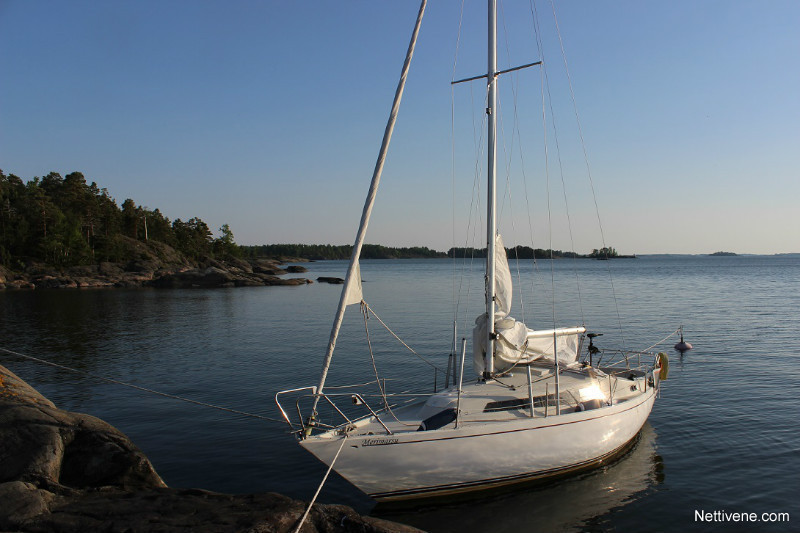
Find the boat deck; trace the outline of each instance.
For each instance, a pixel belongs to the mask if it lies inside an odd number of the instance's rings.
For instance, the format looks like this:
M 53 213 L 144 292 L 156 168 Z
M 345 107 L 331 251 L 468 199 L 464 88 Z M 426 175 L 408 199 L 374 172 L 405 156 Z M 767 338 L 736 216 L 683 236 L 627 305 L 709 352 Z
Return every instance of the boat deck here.
M 436 429 L 454 424 L 458 410 L 458 426 L 463 427 L 469 425 L 529 418 L 542 418 L 601 408 L 610 404 L 618 404 L 644 393 L 648 387 L 645 373 L 634 371 L 614 375 L 592 368 L 563 369 L 559 376 L 558 411 L 556 406 L 555 379 L 552 367 L 531 367 L 531 388 L 529 392 L 527 367 L 522 367 L 517 371 L 492 380 L 471 382 L 463 385 L 459 400 L 458 387 L 453 387 L 406 405 L 395 405 L 388 412 L 383 410 L 376 416 L 365 418 L 348 427 L 350 435 L 363 435 L 412 432 Z M 533 401 L 533 411 L 531 411 L 531 396 Z M 393 398 L 388 396 L 390 406 Z

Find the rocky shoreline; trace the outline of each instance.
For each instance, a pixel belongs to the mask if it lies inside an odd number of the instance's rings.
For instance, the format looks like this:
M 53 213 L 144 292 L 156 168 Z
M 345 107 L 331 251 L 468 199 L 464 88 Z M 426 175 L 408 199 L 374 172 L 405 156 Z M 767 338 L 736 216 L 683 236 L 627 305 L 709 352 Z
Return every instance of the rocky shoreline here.
M 126 256 L 136 258 L 125 262 L 100 262 L 96 264 L 58 268 L 35 261 L 20 262 L 20 268 L 13 270 L 0 266 L 0 289 L 75 289 L 98 288 L 218 288 L 252 286 L 301 285 L 312 283 L 309 279 L 279 277 L 288 274 L 306 272 L 305 268 L 298 265 L 283 266 L 288 262 L 304 262 L 304 259 L 242 259 L 230 256 L 220 259 L 207 257 L 197 261 L 189 260 L 169 246 L 156 241 L 144 242 L 126 239 Z
M 205 532 L 293 532 L 308 504 L 276 493 L 237 495 L 220 494 L 198 489 L 168 488 L 145 455 L 121 432 L 100 419 L 87 415 L 63 411 L 5 367 L 0 366 L 0 531 L 49 532 L 74 532 L 97 531 L 128 533 L 188 531 Z M 339 505 L 315 505 L 300 531 L 307 532 L 412 533 L 418 529 L 359 514 L 351 508 Z

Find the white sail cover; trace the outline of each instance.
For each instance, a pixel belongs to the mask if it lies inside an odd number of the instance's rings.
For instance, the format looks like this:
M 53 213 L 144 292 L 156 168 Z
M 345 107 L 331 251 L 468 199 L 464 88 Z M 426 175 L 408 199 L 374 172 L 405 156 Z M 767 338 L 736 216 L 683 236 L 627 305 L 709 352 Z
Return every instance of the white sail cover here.
M 529 329 L 524 323 L 508 316 L 511 310 L 513 287 L 506 251 L 502 238 L 498 232 L 495 244 L 495 324 L 494 330 L 497 335 L 495 344 L 494 365 L 496 372 L 502 372 L 517 364 L 526 364 L 538 359 L 554 360 L 557 353 L 559 364 L 569 364 L 577 360 L 579 348 L 579 337 L 586 329 L 582 327 L 537 331 Z M 487 331 L 487 314 L 482 314 L 476 319 L 473 331 L 473 365 L 476 373 L 481 376 L 485 369 L 485 362 Z
M 552 330 L 528 330 L 527 337 L 527 345 L 525 351 L 526 356 L 531 360 L 542 358 L 551 361 L 555 361 L 555 353 L 557 349 L 558 360 L 560 364 L 568 365 L 578 360 L 581 335 L 587 330 L 584 326 L 564 328 Z
M 554 362 L 557 351 L 559 365 L 569 365 L 577 360 L 580 347 L 580 337 L 586 331 L 585 327 L 560 328 L 553 330 L 534 330 L 527 328 L 525 324 L 510 317 L 495 321 L 495 332 L 497 336 L 495 343 L 494 365 L 496 372 L 502 372 L 516 365 L 529 363 L 538 360 Z M 473 365 L 475 373 L 482 376 L 485 367 L 486 340 L 487 334 L 486 330 L 487 322 L 485 314 L 478 317 L 473 332 Z

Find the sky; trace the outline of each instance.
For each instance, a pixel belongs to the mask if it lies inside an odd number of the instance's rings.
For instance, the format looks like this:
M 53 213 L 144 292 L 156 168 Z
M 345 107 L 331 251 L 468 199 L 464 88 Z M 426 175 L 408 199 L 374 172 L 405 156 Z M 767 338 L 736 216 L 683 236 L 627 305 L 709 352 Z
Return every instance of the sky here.
M 120 205 L 126 198 L 175 218 L 201 217 L 213 229 L 229 223 L 239 244 L 298 243 L 352 244 L 418 7 L 418 2 L 138 1 L 0 0 L 0 168 L 23 178 L 78 171 L 108 190 Z M 534 3 L 543 44 L 537 48 L 528 1 L 500 1 L 498 66 L 504 69 L 544 58 L 545 65 L 500 77 L 499 212 L 506 243 L 586 252 L 607 244 L 626 254 L 731 252 L 768 254 L 800 252 L 800 4 L 791 0 L 678 0 L 671 2 L 611 0 L 554 1 L 569 72 L 567 79 L 549 0 Z M 454 0 L 432 0 L 428 6 L 366 242 L 394 246 L 427 246 L 435 249 L 484 244 L 478 227 L 486 221 L 482 210 L 469 207 L 485 197 L 483 150 L 474 148 L 481 140 L 485 88 L 478 81 L 451 87 L 450 81 L 486 72 L 484 6 Z M 550 91 L 543 110 L 548 133 L 543 134 L 542 78 L 546 73 Z M 576 122 L 568 80 L 571 85 L 581 126 Z

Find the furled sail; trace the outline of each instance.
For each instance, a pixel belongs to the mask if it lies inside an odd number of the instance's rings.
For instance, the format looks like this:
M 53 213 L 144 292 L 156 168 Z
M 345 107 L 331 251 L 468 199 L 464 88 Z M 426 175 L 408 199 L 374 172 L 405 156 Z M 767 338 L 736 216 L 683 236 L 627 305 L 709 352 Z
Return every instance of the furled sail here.
M 501 236 L 498 232 L 495 239 L 495 316 L 496 320 L 508 316 L 511 310 L 513 291 L 512 279 L 509 267 L 506 250 Z
M 531 330 L 523 323 L 509 316 L 511 310 L 513 286 L 505 248 L 501 236 L 497 233 L 495 251 L 495 318 L 494 331 L 498 337 L 495 342 L 494 365 L 496 372 L 502 372 L 518 364 L 526 364 L 539 359 L 555 361 L 556 355 L 560 364 L 569 364 L 576 361 L 579 353 L 581 336 L 585 331 L 584 327 L 563 328 L 552 330 Z M 481 376 L 485 369 L 485 360 L 488 317 L 485 313 L 477 317 L 473 331 L 473 366 L 476 373 Z
M 527 333 L 527 329 L 524 324 L 508 317 L 511 310 L 513 291 L 512 279 L 509 267 L 506 250 L 501 235 L 497 232 L 495 239 L 494 259 L 495 265 L 495 285 L 494 289 L 495 305 L 495 331 L 498 335 L 495 353 L 502 352 L 518 352 L 524 344 Z M 476 325 L 473 331 L 473 345 L 474 369 L 479 374 L 483 373 L 485 366 L 484 356 L 486 352 L 487 322 L 487 314 L 482 314 L 476 320 Z

